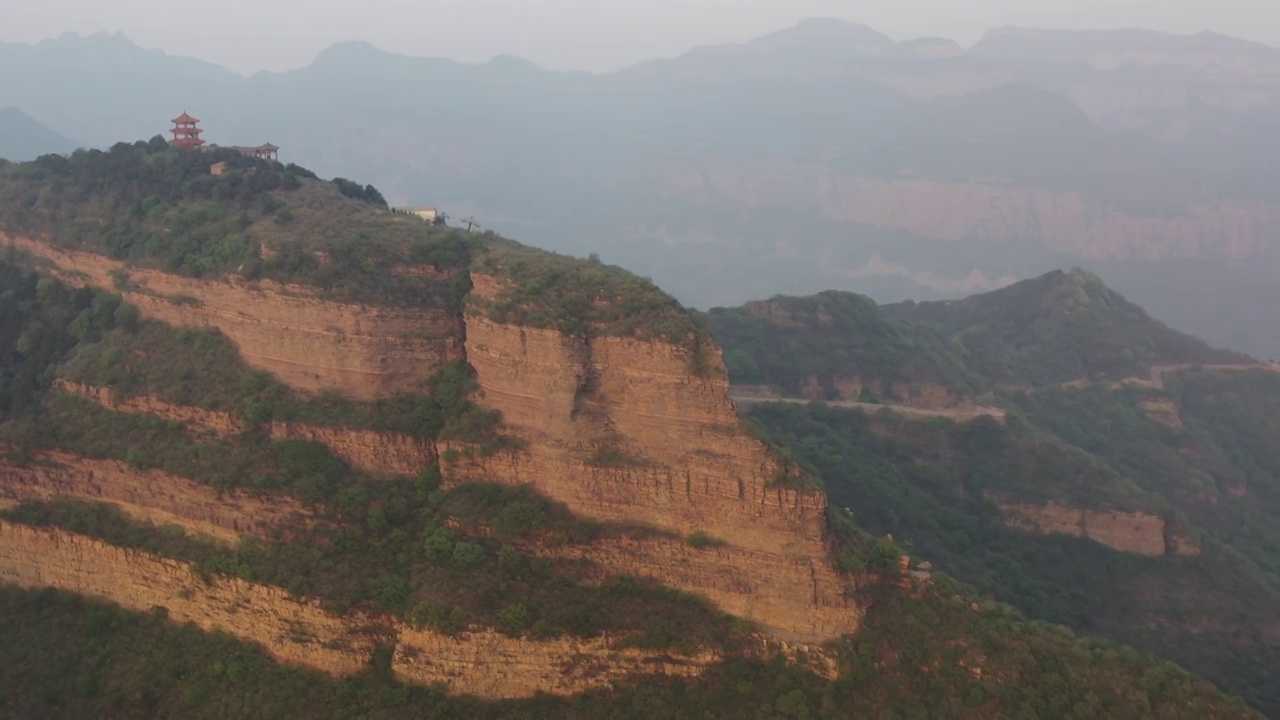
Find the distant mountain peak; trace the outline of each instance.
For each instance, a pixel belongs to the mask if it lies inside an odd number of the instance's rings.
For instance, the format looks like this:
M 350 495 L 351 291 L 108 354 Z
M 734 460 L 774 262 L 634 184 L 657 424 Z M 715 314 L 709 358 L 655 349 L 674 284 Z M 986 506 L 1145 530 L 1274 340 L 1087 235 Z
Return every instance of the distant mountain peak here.
M 60 154 L 70 153 L 79 144 L 52 130 L 18 107 L 10 105 L 0 108 L 0 158 L 17 161 L 31 160 L 41 155 L 53 153 Z
M 370 42 L 361 40 L 349 40 L 335 43 L 320 51 L 314 59 L 313 64 L 321 64 L 329 62 L 346 62 L 350 60 L 385 55 L 385 51 L 381 50 Z
M 792 28 L 763 36 L 750 42 L 752 46 L 788 45 L 833 44 L 856 45 L 863 48 L 892 48 L 898 46 L 896 41 L 866 25 L 834 18 L 816 17 L 800 21 Z

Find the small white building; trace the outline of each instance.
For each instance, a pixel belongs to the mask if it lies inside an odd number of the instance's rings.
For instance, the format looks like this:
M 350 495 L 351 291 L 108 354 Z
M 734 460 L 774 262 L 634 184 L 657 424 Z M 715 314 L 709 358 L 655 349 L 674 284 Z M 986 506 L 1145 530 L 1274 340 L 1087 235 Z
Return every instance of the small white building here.
M 432 207 L 412 207 L 402 209 L 407 213 L 415 215 L 429 222 L 435 222 L 439 214 L 436 208 Z

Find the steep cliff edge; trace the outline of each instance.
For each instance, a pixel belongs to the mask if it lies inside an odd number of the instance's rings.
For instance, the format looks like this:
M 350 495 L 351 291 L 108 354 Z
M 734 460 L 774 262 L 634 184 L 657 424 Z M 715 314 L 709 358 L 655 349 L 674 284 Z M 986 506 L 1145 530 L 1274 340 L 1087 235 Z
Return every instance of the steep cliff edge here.
M 400 433 L 309 425 L 301 422 L 273 421 L 266 427 L 271 437 L 278 440 L 304 440 L 322 443 L 335 455 L 359 469 L 379 473 L 413 476 L 438 460 L 435 443 Z M 111 389 L 57 379 L 54 386 L 60 390 L 93 401 L 107 409 L 118 412 L 147 415 L 182 425 L 190 432 L 225 438 L 233 437 L 246 429 L 243 422 L 229 413 L 169 403 L 154 397 L 121 397 Z
M 118 461 L 88 459 L 61 452 L 45 452 L 22 464 L 0 457 L 0 498 L 21 502 L 64 496 L 112 503 L 133 517 L 159 525 L 175 524 L 190 532 L 236 543 L 242 535 L 265 537 L 274 531 L 312 522 L 311 514 L 298 502 L 282 497 L 261 498 L 242 491 L 219 492 L 189 480 L 154 470 L 138 470 Z
M 248 365 L 276 374 L 286 384 L 307 392 L 335 389 L 354 399 L 371 399 L 417 388 L 419 382 L 451 362 L 462 360 L 460 318 L 450 311 L 343 303 L 325 299 L 316 288 L 267 280 L 246 280 L 233 275 L 217 280 L 201 280 L 129 266 L 94 253 L 64 250 L 45 242 L 0 232 L 0 246 L 23 249 L 47 262 L 46 271 L 70 285 L 119 292 L 146 317 L 179 327 L 215 327 L 233 341 Z
M 119 291 L 148 317 L 182 327 L 216 327 L 234 342 L 248 365 L 275 372 L 284 383 L 304 393 L 337 387 L 356 399 L 375 399 L 417 387 L 450 360 L 464 359 L 476 372 L 482 405 L 501 412 L 508 431 L 523 441 L 522 448 L 486 455 L 459 446 L 452 454 L 411 438 L 355 430 L 273 422 L 268 429 L 275 438 L 317 440 L 357 467 L 412 476 L 442 455 L 448 481 L 529 484 L 583 516 L 601 521 L 645 524 L 683 536 L 701 532 L 740 552 L 695 555 L 701 565 L 711 556 L 732 563 L 721 572 L 687 572 L 680 545 L 651 544 L 593 554 L 615 572 L 640 574 L 704 595 L 729 612 L 739 613 L 787 639 L 818 642 L 856 630 L 860 613 L 827 559 L 825 498 L 819 490 L 776 484 L 780 470 L 763 444 L 740 429 L 719 350 L 708 341 L 695 347 L 639 326 L 626 332 L 573 332 L 491 312 L 493 303 L 505 302 L 509 283 L 501 274 L 472 273 L 473 290 L 465 314 L 352 305 L 322 300 L 313 288 L 229 279 L 209 281 L 129 267 L 94 254 L 59 249 L 45 243 L 6 235 L 3 242 L 37 256 L 44 271 L 72 285 Z M 150 398 L 118 398 L 103 389 L 64 383 L 62 387 L 117 410 L 155 414 L 219 436 L 235 432 L 239 425 L 228 413 L 211 413 Z M 675 318 L 684 318 L 684 311 L 654 288 L 649 293 Z
M 696 351 L 669 341 L 600 335 L 574 336 L 563 331 L 494 321 L 484 309 L 509 291 L 508 281 L 496 276 L 474 274 L 473 296 L 466 318 L 466 353 L 482 388 L 484 404 L 502 412 L 505 425 L 527 443 L 524 449 L 482 458 L 445 455 L 445 476 L 454 483 L 481 480 L 531 484 L 584 516 L 602 520 L 644 523 L 682 535 L 703 532 L 742 552 L 719 556 L 751 581 L 721 583 L 679 569 L 682 564 L 669 545 L 634 546 L 622 551 L 594 553 L 596 560 L 710 596 L 720 605 L 787 637 L 819 641 L 856 630 L 859 614 L 828 562 L 824 533 L 826 501 L 821 491 L 775 485 L 780 469 L 763 444 L 741 430 L 718 349 L 702 348 L 705 373 L 693 373 Z M 752 555 L 752 563 L 733 564 Z
M 636 674 L 695 676 L 719 659 L 707 652 L 687 659 L 620 646 L 608 639 L 535 641 L 510 638 L 490 630 L 475 629 L 453 636 L 410 628 L 388 617 L 359 613 L 337 616 L 322 610 L 316 601 L 291 596 L 283 590 L 229 578 L 202 579 L 189 564 L 112 546 L 93 539 L 53 529 L 36 529 L 0 520 L 0 581 L 31 588 L 54 587 L 103 598 L 135 610 L 164 609 L 170 619 L 224 632 L 259 643 L 276 659 L 321 670 L 335 676 L 350 676 L 366 669 L 380 644 L 395 644 L 392 671 L 404 682 L 422 685 L 445 682 L 452 691 L 488 698 L 528 697 L 538 693 L 569 694 L 610 685 L 614 680 Z

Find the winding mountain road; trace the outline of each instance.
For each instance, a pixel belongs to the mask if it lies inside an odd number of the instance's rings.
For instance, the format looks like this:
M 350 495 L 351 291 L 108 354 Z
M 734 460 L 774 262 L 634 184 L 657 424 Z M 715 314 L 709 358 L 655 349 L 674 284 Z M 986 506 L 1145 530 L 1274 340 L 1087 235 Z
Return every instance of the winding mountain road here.
M 967 422 L 982 417 L 991 417 L 1000 422 L 1005 422 L 1005 412 L 997 408 L 980 405 L 973 409 L 927 409 L 908 406 L 868 403 L 853 401 L 819 401 L 802 398 L 748 396 L 733 394 L 731 387 L 731 400 L 741 406 L 769 403 L 782 403 L 806 405 L 815 402 L 822 402 L 832 407 L 866 410 L 872 412 L 887 410 L 896 414 L 919 419 L 926 418 L 945 418 L 960 422 Z

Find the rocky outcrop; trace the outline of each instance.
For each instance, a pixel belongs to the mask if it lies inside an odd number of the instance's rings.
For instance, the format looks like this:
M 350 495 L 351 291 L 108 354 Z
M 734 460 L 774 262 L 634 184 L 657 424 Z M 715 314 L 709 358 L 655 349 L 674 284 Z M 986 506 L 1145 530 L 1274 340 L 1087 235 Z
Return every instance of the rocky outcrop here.
M 328 427 L 289 422 L 272 422 L 269 428 L 272 438 L 313 441 L 325 445 L 337 456 L 345 460 L 353 466 L 368 471 L 400 475 L 415 476 L 437 460 L 435 442 L 397 433 Z
M 364 671 L 378 646 L 395 643 L 392 670 L 401 681 L 423 685 L 445 682 L 452 691 L 493 699 L 525 697 L 540 693 L 567 694 L 609 686 L 615 681 L 638 674 L 696 676 L 718 659 L 709 652 L 686 658 L 620 647 L 620 639 L 529 641 L 478 628 L 453 636 L 412 629 L 390 618 L 354 612 L 341 617 L 324 611 L 315 600 L 294 597 L 280 589 L 226 577 L 201 578 L 185 563 L 108 545 L 93 539 L 53 529 L 41 529 L 0 521 L 0 581 L 30 588 L 54 587 L 104 599 L 134 610 L 164 609 L 170 619 L 224 632 L 260 644 L 277 660 L 313 668 L 339 677 Z
M 1137 400 L 1138 408 L 1152 421 L 1178 431 L 1184 427 L 1177 403 L 1173 399 L 1165 397 L 1142 397 Z
M 499 279 L 473 273 L 473 307 L 462 317 L 448 318 L 432 311 L 360 307 L 322 300 L 313 289 L 231 279 L 197 281 L 148 270 L 131 269 L 93 254 L 63 251 L 22 238 L 4 239 L 47 260 L 44 270 L 72 284 L 118 289 L 147 316 L 179 326 L 215 326 L 235 342 L 248 363 L 276 373 L 284 383 L 303 391 L 337 386 L 350 397 L 368 399 L 408 388 L 436 372 L 445 361 L 466 359 L 476 371 L 482 405 L 501 411 L 507 431 L 524 441 L 522 449 L 484 456 L 469 451 L 447 453 L 442 468 L 449 483 L 479 482 L 527 483 L 581 515 L 601 521 L 647 525 L 682 536 L 701 531 L 726 542 L 718 558 L 735 566 L 718 571 L 681 570 L 690 563 L 673 545 L 645 544 L 599 556 L 622 572 L 637 571 L 709 597 L 724 609 L 742 613 L 783 640 L 818 642 L 857 629 L 860 613 L 826 558 L 826 498 L 818 489 L 776 483 L 780 469 L 762 443 L 742 430 L 718 350 L 710 350 L 709 373 L 694 373 L 692 351 L 669 342 L 612 336 L 572 337 L 554 330 L 493 322 L 479 308 L 502 291 Z M 272 435 L 320 441 L 357 466 L 413 474 L 437 457 L 429 446 L 378 434 L 276 423 Z M 239 429 L 232 417 L 164 404 L 154 399 L 121 400 L 99 390 L 79 389 L 108 405 L 170 418 L 202 431 L 225 433 Z
M 192 533 L 236 543 L 242 535 L 266 537 L 274 530 L 305 526 L 313 521 L 312 515 L 297 501 L 284 497 L 257 497 L 242 491 L 218 491 L 190 480 L 154 470 L 139 470 L 117 461 L 88 459 L 61 452 L 39 453 L 24 464 L 0 458 L 0 497 L 16 502 L 47 500 L 56 497 L 69 497 L 113 504 L 132 517 L 158 525 L 174 524 Z
M 308 425 L 303 423 L 272 421 L 267 428 L 274 439 L 303 440 L 317 442 L 328 447 L 331 452 L 355 467 L 366 471 L 402 475 L 416 475 L 437 460 L 435 443 L 400 433 Z M 168 403 L 153 397 L 121 397 L 107 388 L 59 380 L 55 384 L 59 389 L 93 401 L 112 411 L 148 415 L 183 425 L 196 434 L 206 434 L 224 438 L 242 433 L 245 429 L 242 423 L 229 413 Z
M 450 688 L 486 698 L 528 697 L 540 693 L 570 695 L 607 686 L 612 681 L 636 675 L 695 677 L 719 659 L 713 654 L 705 651 L 689 658 L 623 647 L 620 639 L 600 638 L 586 639 L 564 638 L 547 641 L 537 641 L 508 637 L 493 631 L 464 632 L 455 637 L 401 627 L 397 631 L 398 641 L 392 667 L 397 677 L 404 682 L 423 685 L 444 681 Z
M 90 286 L 120 293 L 146 317 L 181 327 L 215 327 L 231 340 L 249 365 L 274 373 L 288 385 L 307 392 L 335 388 L 355 399 L 371 399 L 417 389 L 420 380 L 433 374 L 448 363 L 463 360 L 461 319 L 453 312 L 420 308 L 395 308 L 338 303 L 323 299 L 315 288 L 261 280 L 250 282 L 236 279 L 198 280 L 155 271 L 133 268 L 92 253 L 59 250 L 46 243 L 0 234 L 0 244 L 24 249 L 52 264 L 47 270 L 71 286 Z
M 707 598 L 723 610 L 741 617 L 770 619 L 796 614 L 794 627 L 809 628 L 812 636 L 827 637 L 848 632 L 850 624 L 861 620 L 862 609 L 848 607 L 844 600 L 846 583 L 823 569 L 821 560 L 785 558 L 770 552 L 747 550 L 727 544 L 711 543 L 698 548 L 683 539 L 647 535 L 606 538 L 589 544 L 534 549 L 538 554 L 559 559 L 587 560 L 610 574 L 619 573 L 656 579 L 666 585 L 681 588 Z M 797 602 L 797 596 L 804 597 L 809 602 Z M 819 649 L 810 647 L 811 655 Z
M 0 580 L 30 588 L 54 587 L 104 599 L 134 610 L 164 608 L 172 621 L 193 623 L 206 630 L 219 629 L 237 637 L 260 643 L 277 660 L 303 665 L 338 676 L 356 673 L 364 668 L 376 645 L 384 639 L 376 633 L 355 632 L 370 625 L 365 618 L 344 619 L 324 612 L 316 602 L 292 598 L 285 591 L 230 578 L 216 577 L 207 582 L 196 576 L 189 564 L 114 546 L 89 538 L 53 529 L 41 529 L 0 521 Z
M 244 428 L 241 422 L 229 413 L 169 403 L 151 396 L 133 397 L 121 396 L 109 388 L 68 381 L 60 378 L 54 381 L 54 386 L 62 391 L 96 403 L 106 409 L 116 412 L 147 415 L 184 426 L 190 432 L 197 435 L 209 435 L 221 438 L 231 437 L 243 432 Z
M 1127 512 L 1073 508 L 1055 503 L 1043 505 L 1015 504 L 1000 504 L 1001 509 L 1009 526 L 1029 532 L 1044 534 L 1062 534 L 1085 538 L 1119 551 L 1149 556 L 1163 556 L 1172 550 L 1181 554 L 1195 554 L 1199 550 L 1172 548 L 1166 543 L 1166 522 L 1163 518 L 1139 512 Z
M 717 351 L 710 374 L 691 374 L 691 352 L 668 343 L 617 337 L 573 338 L 553 330 L 498 324 L 474 308 L 467 314 L 467 358 L 476 371 L 485 404 L 502 412 L 506 428 L 527 442 L 526 449 L 480 458 L 443 453 L 445 478 L 454 483 L 484 480 L 532 485 L 580 514 L 599 520 L 646 524 L 681 535 L 705 531 L 743 554 L 723 556 L 728 561 L 773 564 L 778 568 L 809 567 L 815 579 L 805 587 L 831 589 L 818 594 L 795 586 L 791 568 L 772 574 L 743 569 L 757 584 L 718 587 L 715 601 L 725 609 L 734 608 L 781 636 L 817 641 L 854 630 L 859 620 L 852 602 L 837 590 L 842 582 L 826 562 L 825 529 L 826 498 L 820 491 L 776 486 L 778 467 L 762 443 L 741 430 Z M 632 567 L 680 567 L 669 545 L 637 546 L 626 564 Z M 697 592 L 709 585 L 680 572 L 668 572 L 663 581 Z M 474 292 L 491 299 L 501 286 L 493 278 L 473 277 Z M 754 602 L 747 596 L 758 594 L 776 599 Z M 604 558 L 606 564 L 622 560 L 616 555 Z

